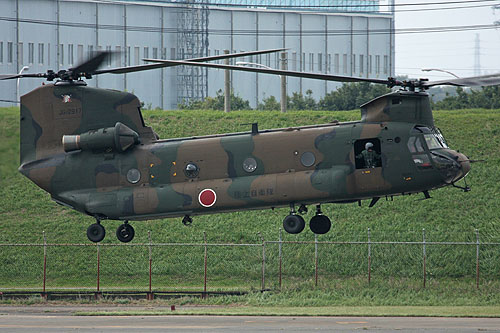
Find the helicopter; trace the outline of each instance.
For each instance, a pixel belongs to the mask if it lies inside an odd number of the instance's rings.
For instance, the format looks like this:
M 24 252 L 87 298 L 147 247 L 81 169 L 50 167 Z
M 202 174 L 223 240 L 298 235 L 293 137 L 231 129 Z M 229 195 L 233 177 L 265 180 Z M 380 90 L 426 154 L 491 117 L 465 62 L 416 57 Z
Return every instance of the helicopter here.
M 310 205 L 315 205 L 316 212 L 309 222 L 309 229 L 316 234 L 325 234 L 331 229 L 331 220 L 321 210 L 321 204 L 359 202 L 368 199 L 372 208 L 380 198 L 417 193 L 430 197 L 429 191 L 450 185 L 469 192 L 469 187 L 455 184 L 469 173 L 473 161 L 463 154 L 449 148 L 442 134 L 434 123 L 427 88 L 438 85 L 473 86 L 500 85 L 500 74 L 436 81 L 420 80 L 373 79 L 208 63 L 208 61 L 282 51 L 276 49 L 183 60 L 143 59 L 151 64 L 99 70 L 99 66 L 111 53 L 102 52 L 74 68 L 37 74 L 1 75 L 0 80 L 24 78 L 44 78 L 55 83 L 42 85 L 21 97 L 20 120 L 20 172 L 49 194 L 55 202 L 93 217 L 96 221 L 87 228 L 88 240 L 101 243 L 106 233 L 101 221 L 110 219 L 123 221 L 115 233 L 120 242 L 130 242 L 136 233 L 129 221 L 181 217 L 184 224 L 191 224 L 193 216 L 242 210 L 290 207 L 289 214 L 283 218 L 283 227 L 288 233 L 297 234 L 304 230 L 306 223 L 302 216 Z M 180 65 L 207 67 L 344 82 L 370 82 L 400 89 L 376 98 L 361 106 L 361 120 L 284 128 L 259 130 L 258 124 L 252 124 L 251 131 L 184 138 L 161 139 L 143 120 L 138 97 L 130 93 L 88 86 L 82 79 L 108 73 L 120 74 Z

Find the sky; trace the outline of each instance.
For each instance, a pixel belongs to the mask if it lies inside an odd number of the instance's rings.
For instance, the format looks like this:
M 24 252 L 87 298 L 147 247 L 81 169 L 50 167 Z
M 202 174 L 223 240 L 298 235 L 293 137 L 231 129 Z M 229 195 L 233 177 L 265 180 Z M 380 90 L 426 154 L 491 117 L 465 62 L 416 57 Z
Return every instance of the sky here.
M 461 77 L 473 76 L 475 60 L 475 38 L 478 33 L 480 42 L 480 56 L 481 74 L 488 74 L 500 72 L 500 25 L 498 29 L 465 31 L 457 32 L 447 32 L 404 34 L 396 34 L 396 53 L 395 67 L 397 75 L 407 75 L 413 78 L 425 77 L 434 80 L 450 78 L 449 74 L 435 71 L 429 72 L 424 72 L 420 69 L 429 68 L 435 68 L 450 71 Z M 457 2 L 457 0 L 396 0 L 396 10 L 395 23 L 396 29 L 439 27 L 481 25 L 492 25 L 495 21 L 500 20 L 500 9 L 493 10 L 492 5 L 500 5 L 500 1 L 478 1 L 471 3 L 467 0 L 460 0 L 461 4 L 441 4 L 422 6 L 400 6 L 403 4 Z M 476 8 L 416 11 L 414 9 L 421 9 L 451 7 L 459 6 L 483 6 Z M 382 0 L 380 4 L 387 3 L 387 0 Z

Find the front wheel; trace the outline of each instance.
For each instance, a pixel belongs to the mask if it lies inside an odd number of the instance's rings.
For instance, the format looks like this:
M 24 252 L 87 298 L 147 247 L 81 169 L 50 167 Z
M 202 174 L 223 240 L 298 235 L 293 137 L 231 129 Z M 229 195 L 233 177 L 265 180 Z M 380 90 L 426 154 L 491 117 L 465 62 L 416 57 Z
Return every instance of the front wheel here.
M 120 225 L 117 230 L 116 233 L 117 238 L 122 242 L 126 243 L 131 241 L 134 238 L 135 232 L 133 227 L 127 223 L 123 223 L 125 224 Z
M 297 234 L 303 231 L 303 230 L 305 226 L 305 222 L 301 215 L 289 214 L 283 221 L 283 226 L 286 232 L 293 234 Z

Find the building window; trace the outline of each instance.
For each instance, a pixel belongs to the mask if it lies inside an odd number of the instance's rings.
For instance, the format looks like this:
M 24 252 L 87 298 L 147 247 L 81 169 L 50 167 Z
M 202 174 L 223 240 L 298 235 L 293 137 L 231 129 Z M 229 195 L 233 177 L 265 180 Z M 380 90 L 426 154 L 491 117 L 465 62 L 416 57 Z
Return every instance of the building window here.
M 380 74 L 380 55 L 376 55 L 375 60 L 376 73 L 377 75 Z
M 94 48 L 93 45 L 89 45 L 88 48 L 88 58 L 91 58 L 92 57 L 94 52 Z
M 117 46 L 116 45 L 115 50 L 117 54 L 115 58 L 115 65 L 117 66 L 121 66 L 121 58 L 122 60 L 121 53 L 121 46 Z
M 175 48 L 171 48 L 170 57 L 170 59 L 175 60 L 176 58 L 176 52 Z M 218 54 L 218 49 L 217 51 L 217 56 Z
M 359 73 L 362 74 L 363 74 L 364 70 L 364 55 L 360 54 L 362 55 L 359 55 Z
M 309 71 L 313 72 L 314 70 L 314 55 L 313 53 L 309 53 Z
M 306 71 L 306 54 L 304 53 L 302 53 L 301 69 L 302 71 Z
M 33 64 L 34 62 L 34 43 L 28 43 L 28 62 L 29 64 Z
M 12 42 L 8 42 L 7 45 L 7 61 L 8 63 L 12 63 L 13 61 L 13 44 Z
M 74 51 L 73 44 L 68 44 L 68 65 L 73 65 L 74 63 Z
M 152 55 L 154 59 L 158 59 L 158 48 L 153 48 L 153 53 Z
M 107 46 L 106 47 L 106 52 L 108 52 L 107 61 L 107 66 L 110 67 L 111 65 L 112 57 L 111 50 L 111 46 L 109 45 Z
M 293 71 L 297 71 L 297 54 L 298 53 L 294 52 L 292 54 L 292 69 Z
M 138 47 L 134 47 L 134 65 L 139 65 L 140 52 L 140 48 Z
M 318 53 L 318 71 L 321 72 L 323 71 L 322 60 L 323 62 L 322 55 L 321 53 L 320 53 Z
M 328 54 L 328 63 L 327 72 L 330 73 L 331 73 L 331 70 L 332 58 L 331 54 Z
M 50 65 L 51 63 L 51 47 L 50 43 L 48 43 L 47 48 L 47 64 Z
M 338 53 L 334 55 L 334 71 L 337 75 L 339 73 L 340 69 L 340 61 L 339 57 L 340 58 Z
M 44 45 L 43 43 L 39 43 L 38 46 L 38 63 L 40 64 L 44 64 Z
M 343 73 L 346 74 L 348 73 L 348 67 L 347 54 L 343 54 Z
M 371 73 L 372 75 L 372 55 L 367 56 L 369 57 L 368 71 L 370 75 Z
M 386 55 L 384 55 L 384 74 L 388 74 L 389 70 L 388 72 L 388 56 Z
M 166 58 L 167 60 L 167 50 L 168 49 L 164 48 L 162 50 L 161 58 L 165 60 Z
M 126 48 L 126 65 L 129 66 L 131 65 L 131 48 L 132 47 L 128 46 Z
M 17 60 L 19 65 L 22 65 L 24 61 L 23 58 L 24 60 L 23 53 L 23 44 L 24 43 L 20 42 L 18 44 L 18 58 Z
M 3 42 L 0 42 L 0 63 L 3 63 Z
M 352 73 L 356 73 L 356 56 L 354 53 L 352 56 Z
M 270 67 L 270 61 L 271 63 L 270 58 L 271 57 L 270 54 L 266 54 L 266 66 L 269 67 Z
M 81 45 L 77 45 L 77 62 L 79 63 L 83 63 L 83 57 L 84 59 L 83 53 L 84 53 L 83 49 L 83 45 L 79 44 Z
M 280 57 L 279 53 L 275 53 L 275 68 L 278 69 L 280 68 L 280 60 L 279 56 Z
M 144 58 L 149 58 L 149 47 L 144 47 Z

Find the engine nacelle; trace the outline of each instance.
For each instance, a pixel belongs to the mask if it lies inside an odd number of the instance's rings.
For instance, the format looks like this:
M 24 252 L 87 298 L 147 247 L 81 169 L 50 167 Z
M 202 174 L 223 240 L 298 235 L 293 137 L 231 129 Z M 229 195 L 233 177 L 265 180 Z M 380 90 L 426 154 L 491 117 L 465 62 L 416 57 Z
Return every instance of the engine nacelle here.
M 62 142 L 65 152 L 80 150 L 99 152 L 109 152 L 114 151 L 119 153 L 123 152 L 132 146 L 139 143 L 139 135 L 134 131 L 125 125 L 119 122 L 118 121 L 114 127 L 104 128 L 89 131 L 79 135 L 63 135 Z

